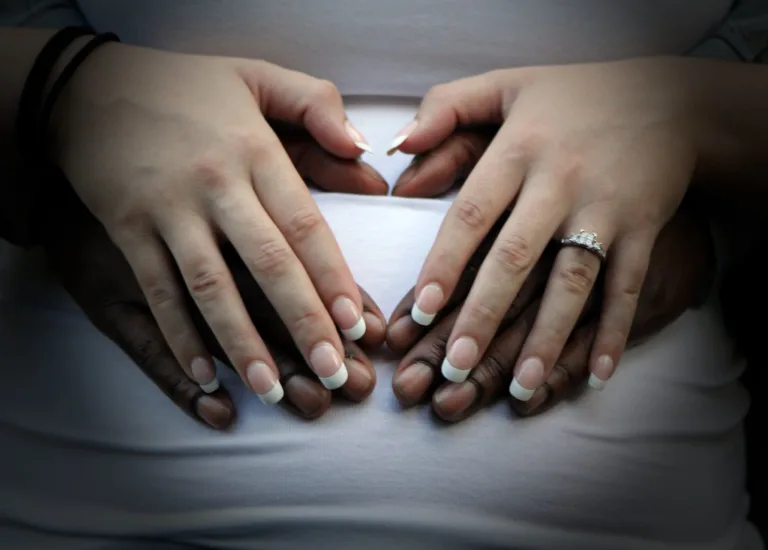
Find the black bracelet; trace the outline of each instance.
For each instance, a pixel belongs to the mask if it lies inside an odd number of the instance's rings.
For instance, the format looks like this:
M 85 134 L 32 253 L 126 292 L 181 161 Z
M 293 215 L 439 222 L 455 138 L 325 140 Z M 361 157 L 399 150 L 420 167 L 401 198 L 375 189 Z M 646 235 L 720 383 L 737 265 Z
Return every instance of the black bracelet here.
M 16 133 L 20 151 L 27 157 L 33 156 L 36 148 L 38 123 L 38 117 L 43 100 L 43 96 L 50 74 L 64 50 L 80 37 L 93 34 L 92 30 L 86 27 L 66 27 L 55 34 L 46 44 L 37 57 L 27 78 L 20 98 L 16 121 Z
M 62 92 L 77 70 L 82 64 L 96 49 L 105 44 L 111 42 L 121 42 L 115 33 L 104 33 L 95 36 L 76 54 L 62 72 L 54 83 L 42 107 L 38 121 L 36 135 L 39 141 L 35 144 L 41 152 L 45 150 L 47 131 L 49 122 L 57 101 Z

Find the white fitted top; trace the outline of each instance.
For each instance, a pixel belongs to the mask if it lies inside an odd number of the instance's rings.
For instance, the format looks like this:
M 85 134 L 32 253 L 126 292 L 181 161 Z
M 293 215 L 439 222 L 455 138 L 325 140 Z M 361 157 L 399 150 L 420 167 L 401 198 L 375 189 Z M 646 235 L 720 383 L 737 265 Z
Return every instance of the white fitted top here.
M 382 355 L 375 359 L 379 383 L 369 401 L 357 406 L 338 405 L 317 422 L 303 423 L 282 409 L 264 407 L 228 370 L 219 371 L 239 410 L 239 422 L 231 433 L 214 433 L 192 422 L 172 405 L 116 347 L 97 332 L 58 287 L 44 276 L 34 253 L 19 257 L 6 250 L 0 281 L 0 355 L 5 366 L 0 401 L 0 541 L 13 541 L 11 548 L 104 549 L 136 548 L 136 536 L 149 548 L 288 549 L 480 548 L 689 550 L 762 548 L 746 517 L 742 421 L 749 404 L 738 380 L 743 366 L 735 360 L 714 306 L 691 312 L 626 357 L 604 393 L 586 393 L 535 419 L 519 420 L 503 402 L 455 427 L 436 426 L 426 408 L 402 412 L 389 389 L 394 362 Z M 259 57 L 335 81 L 346 95 L 350 118 L 379 152 L 415 113 L 416 97 L 437 82 L 506 66 L 682 52 L 693 45 L 728 9 L 728 0 L 701 0 L 692 11 L 688 0 L 610 0 L 350 1 L 326 2 L 87 0 L 78 2 L 86 17 L 100 29 L 114 30 L 126 40 L 170 49 Z M 358 282 L 375 298 L 387 316 L 413 283 L 450 201 L 316 194 Z M 392 183 L 409 162 L 405 155 L 366 157 Z

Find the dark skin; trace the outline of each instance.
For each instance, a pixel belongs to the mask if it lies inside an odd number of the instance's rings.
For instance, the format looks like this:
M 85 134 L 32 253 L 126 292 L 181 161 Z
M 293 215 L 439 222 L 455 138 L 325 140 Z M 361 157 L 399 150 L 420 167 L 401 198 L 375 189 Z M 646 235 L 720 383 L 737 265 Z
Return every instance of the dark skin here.
M 392 350 L 403 356 L 393 378 L 393 392 L 405 407 L 429 401 L 438 417 L 451 423 L 464 420 L 501 397 L 508 398 L 515 412 L 523 416 L 535 415 L 548 410 L 583 386 L 588 376 L 588 358 L 597 328 L 600 308 L 599 284 L 590 297 L 579 323 L 546 383 L 526 402 L 516 401 L 507 392 L 515 364 L 535 317 L 557 250 L 556 245 L 549 248 L 533 271 L 509 311 L 488 352 L 463 384 L 448 383 L 439 372 L 445 353 L 445 345 L 464 299 L 495 235 L 493 232 L 475 255 L 449 305 L 428 329 L 411 320 L 410 311 L 414 301 L 412 290 L 405 296 L 391 317 L 386 341 Z M 661 233 L 655 245 L 648 274 L 641 293 L 629 345 L 636 345 L 656 333 L 679 317 L 685 311 L 702 303 L 713 279 L 715 262 L 711 238 L 706 222 L 685 204 Z M 453 174 L 466 175 L 482 154 L 493 135 L 491 130 L 457 133 L 431 154 L 417 160 L 402 176 L 396 185 L 395 194 L 403 196 L 431 196 L 448 191 L 456 182 Z M 452 166 L 439 157 L 454 158 Z
M 234 406 L 224 388 L 208 396 L 186 375 L 167 346 L 128 263 L 99 223 L 71 193 L 62 192 L 52 200 L 41 219 L 47 220 L 43 231 L 44 247 L 49 266 L 60 282 L 99 330 L 112 340 L 187 414 L 215 429 L 226 429 L 236 420 Z M 318 418 L 331 406 L 333 392 L 352 402 L 363 401 L 374 388 L 376 379 L 374 367 L 362 348 L 377 348 L 384 342 L 386 321 L 373 300 L 362 290 L 364 313 L 368 329 L 364 338 L 356 343 L 344 343 L 349 380 L 342 389 L 332 392 L 324 387 L 306 365 L 294 345 L 287 330 L 239 257 L 228 243 L 221 242 L 222 251 L 253 321 L 275 355 L 285 393 L 283 404 L 304 419 Z M 328 154 L 300 133 L 289 128 L 280 128 L 281 139 L 299 172 L 307 181 L 327 190 L 381 195 L 387 192 L 387 185 L 373 169 L 361 162 L 339 159 Z M 227 365 L 228 359 L 190 298 L 188 307 L 209 351 Z M 54 188 L 64 189 L 63 181 L 58 181 Z
M 125 259 L 98 223 L 71 194 L 53 200 L 54 206 L 46 214 L 45 249 L 52 271 L 100 331 L 117 343 L 182 410 L 215 429 L 225 429 L 235 421 L 234 405 L 224 389 L 206 396 L 185 374 L 169 350 Z M 450 306 L 428 332 L 411 321 L 407 314 L 413 301 L 410 292 L 394 313 L 387 333 L 385 320 L 373 300 L 363 291 L 364 311 L 369 331 L 359 344 L 345 344 L 350 381 L 337 393 L 352 402 L 364 401 L 375 385 L 375 371 L 363 348 L 377 348 L 386 338 L 391 348 L 405 356 L 394 380 L 395 393 L 405 405 L 431 399 L 439 416 L 452 421 L 464 419 L 506 392 L 515 353 L 526 337 L 551 265 L 551 256 L 544 257 L 508 315 L 508 321 L 484 363 L 469 378 L 477 394 L 441 399 L 439 372 L 444 343 L 466 291 L 470 286 L 476 268 L 470 267 Z M 711 251 L 706 227 L 693 215 L 682 211 L 661 236 L 644 290 L 633 336 L 635 342 L 658 330 L 697 303 L 711 269 Z M 256 327 L 263 334 L 277 360 L 286 394 L 283 403 L 303 419 L 318 418 L 331 407 L 332 392 L 323 387 L 306 367 L 279 318 L 230 246 L 222 241 L 221 247 Z M 434 196 L 445 192 L 470 171 L 494 134 L 492 129 L 474 129 L 455 134 L 434 151 L 422 156 L 401 176 L 394 193 L 403 196 Z M 325 190 L 369 194 L 385 194 L 388 186 L 368 164 L 331 157 L 303 134 L 289 128 L 279 128 L 280 137 L 301 175 Z M 589 323 L 592 307 L 573 336 L 547 384 L 527 403 L 512 403 L 518 412 L 531 415 L 548 409 L 581 383 L 586 375 L 586 359 L 595 325 Z M 425 363 L 432 374 L 432 384 L 408 390 L 399 378 L 406 365 Z M 226 363 L 226 357 L 191 300 L 188 306 L 210 352 Z M 481 248 L 476 256 L 478 265 L 485 252 Z M 687 260 L 677 263 L 684 254 Z

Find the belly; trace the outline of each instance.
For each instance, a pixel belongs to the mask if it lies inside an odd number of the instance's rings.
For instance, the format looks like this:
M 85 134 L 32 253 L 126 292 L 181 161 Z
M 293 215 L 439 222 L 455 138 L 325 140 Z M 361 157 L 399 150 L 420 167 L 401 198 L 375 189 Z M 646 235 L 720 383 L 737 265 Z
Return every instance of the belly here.
M 236 402 L 240 421 L 230 434 L 211 433 L 178 412 L 110 342 L 100 335 L 28 256 L 22 283 L 0 301 L 0 348 L 4 371 L 0 402 L 0 517 L 55 531 L 110 536 L 155 536 L 187 541 L 218 540 L 222 548 L 238 548 L 235 541 L 254 536 L 266 549 L 297 536 L 341 549 L 338 539 L 380 541 L 394 537 L 443 542 L 442 547 L 509 547 L 510 541 L 529 548 L 574 547 L 575 536 L 590 548 L 615 548 L 618 540 L 605 536 L 605 530 L 622 536 L 621 548 L 654 548 L 653 544 L 678 544 L 677 548 L 721 548 L 742 529 L 745 504 L 741 426 L 748 400 L 737 382 L 741 368 L 732 362 L 727 338 L 713 308 L 690 312 L 644 346 L 629 353 L 605 393 L 587 393 L 539 418 L 519 420 L 501 403 L 458 426 L 439 426 L 425 409 L 401 412 L 389 390 L 393 361 L 382 355 L 377 360 L 378 387 L 367 402 L 356 407 L 340 404 L 320 420 L 305 424 L 279 408 L 265 408 L 226 370 L 220 374 Z M 333 229 L 357 279 L 388 314 L 414 281 L 447 207 L 447 202 L 318 194 L 318 204 Z M 372 109 L 350 107 L 350 118 L 369 136 L 389 137 L 411 114 L 410 108 Z M 385 174 L 396 174 L 408 160 L 371 158 Z

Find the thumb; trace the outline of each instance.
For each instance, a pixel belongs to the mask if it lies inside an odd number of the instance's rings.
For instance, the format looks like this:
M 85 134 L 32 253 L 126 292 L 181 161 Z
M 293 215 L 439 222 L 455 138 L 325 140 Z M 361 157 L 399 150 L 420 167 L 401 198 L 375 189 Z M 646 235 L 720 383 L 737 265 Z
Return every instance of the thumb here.
M 341 94 L 335 85 L 329 81 L 318 79 L 297 71 L 290 70 L 262 61 L 244 61 L 240 72 L 260 106 L 263 115 L 269 119 L 277 120 L 305 128 L 309 133 L 325 150 L 340 157 L 349 159 L 358 157 L 363 152 L 371 152 L 371 148 L 364 136 L 348 121 Z
M 437 147 L 460 127 L 480 125 L 501 125 L 521 83 L 521 69 L 495 71 L 435 86 L 425 96 L 414 120 L 398 133 L 391 145 L 387 154 L 391 154 L 398 150 L 410 154 L 422 154 Z

